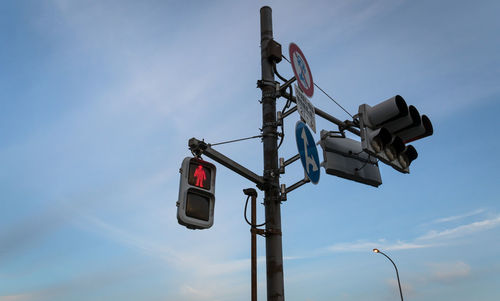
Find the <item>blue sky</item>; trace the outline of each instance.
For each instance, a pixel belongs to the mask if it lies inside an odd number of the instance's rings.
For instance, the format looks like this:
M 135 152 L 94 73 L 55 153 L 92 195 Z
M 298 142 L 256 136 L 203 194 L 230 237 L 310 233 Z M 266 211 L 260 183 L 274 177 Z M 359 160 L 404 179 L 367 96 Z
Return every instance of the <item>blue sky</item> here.
M 177 225 L 176 212 L 180 163 L 190 154 L 186 143 L 192 136 L 212 143 L 260 134 L 261 121 L 260 92 L 254 85 L 260 76 L 259 9 L 263 4 L 273 7 L 274 35 L 286 54 L 289 43 L 296 42 L 307 57 L 315 81 L 353 114 L 361 103 L 373 105 L 398 93 L 431 118 L 435 135 L 414 143 L 420 154 L 407 176 L 381 164 L 382 186 L 374 188 L 321 173 L 319 185 L 308 184 L 290 194 L 282 207 L 285 287 L 286 300 L 397 300 L 398 292 L 393 267 L 384 257 L 371 252 L 375 247 L 384 251 L 398 263 L 405 300 L 499 300 L 498 277 L 500 270 L 500 200 L 498 194 L 500 151 L 496 123 L 500 109 L 500 23 L 497 16 L 500 6 L 496 1 L 252 1 L 53 1 L 6 1 L 0 9 L 0 300 L 249 300 L 250 288 L 250 240 L 248 227 L 243 218 L 244 196 L 241 189 L 254 186 L 218 164 L 214 227 L 196 232 Z M 216 147 L 220 151 L 254 171 L 262 173 L 262 145 L 257 139 Z M 293 115 L 285 120 L 285 139 L 279 156 L 289 158 L 297 153 L 292 131 L 298 116 Z M 316 89 L 312 104 L 343 120 L 350 117 Z M 259 298 L 265 299 L 265 240 L 259 239 Z M 289 185 L 303 177 L 299 162 L 289 167 L 280 182 Z M 285 61 L 277 66 L 282 75 L 292 77 L 292 69 Z M 317 129 L 336 130 L 334 126 L 317 117 Z M 260 205 L 259 219 L 265 214 Z

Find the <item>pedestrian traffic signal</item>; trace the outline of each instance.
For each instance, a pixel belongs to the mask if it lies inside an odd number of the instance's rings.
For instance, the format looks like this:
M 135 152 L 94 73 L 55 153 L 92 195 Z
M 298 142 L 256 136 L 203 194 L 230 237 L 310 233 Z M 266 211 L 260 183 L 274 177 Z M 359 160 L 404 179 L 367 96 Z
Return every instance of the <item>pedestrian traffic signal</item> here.
M 215 198 L 215 184 L 216 168 L 213 164 L 194 157 L 186 157 L 182 163 L 180 171 L 181 176 L 179 190 L 179 198 L 177 202 L 177 217 L 179 224 L 183 225 L 191 229 L 204 229 L 209 228 L 213 225 Z
M 409 173 L 409 166 L 418 156 L 416 149 L 411 145 L 404 144 L 429 136 L 433 134 L 433 128 L 429 118 L 425 115 L 420 116 L 420 114 L 414 106 L 407 106 L 405 100 L 399 94 L 372 107 L 366 104 L 360 104 L 358 114 L 360 123 L 361 141 L 363 150 L 399 171 L 405 173 Z

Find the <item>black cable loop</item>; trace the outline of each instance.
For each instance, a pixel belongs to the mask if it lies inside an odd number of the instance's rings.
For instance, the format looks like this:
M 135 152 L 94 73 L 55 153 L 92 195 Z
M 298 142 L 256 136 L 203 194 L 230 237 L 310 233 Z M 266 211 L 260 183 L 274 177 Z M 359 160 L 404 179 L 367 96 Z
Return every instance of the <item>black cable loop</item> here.
M 284 119 L 282 116 L 281 123 L 281 138 L 278 146 L 277 147 L 278 151 L 282 144 L 285 136 L 284 129 Z M 290 106 L 291 102 L 289 99 L 288 99 L 286 103 L 281 112 L 284 113 L 286 109 Z M 290 92 L 292 92 L 291 86 L 290 88 Z M 291 93 L 290 95 L 292 95 Z
M 244 216 L 245 220 L 249 226 L 250 225 L 252 227 L 260 227 L 265 225 L 266 223 L 267 222 L 261 223 L 263 224 L 254 225 L 249 221 L 248 221 L 246 211 L 247 213 L 247 209 L 248 201 L 250 197 L 251 196 L 247 196 L 247 197 L 244 210 Z
M 274 72 L 278 77 L 279 78 L 284 82 L 287 82 L 287 79 L 280 75 L 278 71 L 277 70 L 276 65 L 277 64 L 273 63 L 273 70 Z
M 284 131 L 284 120 L 282 120 L 281 129 L 282 129 L 281 133 L 281 137 L 278 147 L 277 145 L 277 149 L 278 151 L 283 142 L 285 134 Z

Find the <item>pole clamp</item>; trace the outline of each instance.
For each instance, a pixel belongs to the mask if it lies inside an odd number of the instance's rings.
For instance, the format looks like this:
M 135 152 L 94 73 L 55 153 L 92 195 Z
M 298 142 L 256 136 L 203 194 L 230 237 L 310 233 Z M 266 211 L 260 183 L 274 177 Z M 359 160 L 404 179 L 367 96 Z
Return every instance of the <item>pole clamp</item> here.
M 273 127 L 277 127 L 278 125 L 278 123 L 276 122 L 264 122 L 263 124 L 263 128 L 269 126 Z
M 274 98 L 276 98 L 280 96 L 274 91 L 270 92 L 263 92 L 262 97 L 263 98 L 269 97 Z
M 266 236 L 270 234 L 273 235 L 277 235 L 282 236 L 282 231 L 280 229 L 276 229 L 270 228 L 265 230 L 265 234 Z
M 257 83 L 257 88 L 262 88 L 266 86 L 270 86 L 274 88 L 277 86 L 275 85 L 279 85 L 279 82 L 274 81 L 262 80 L 258 80 Z
M 261 236 L 266 237 L 270 235 L 278 235 L 282 236 L 282 234 L 281 230 L 275 229 L 260 229 L 255 227 L 251 227 L 250 231 L 252 234 L 254 233 Z
M 253 235 L 253 233 L 258 235 L 265 236 L 266 231 L 264 229 L 254 228 L 256 227 L 251 227 L 250 231 Z

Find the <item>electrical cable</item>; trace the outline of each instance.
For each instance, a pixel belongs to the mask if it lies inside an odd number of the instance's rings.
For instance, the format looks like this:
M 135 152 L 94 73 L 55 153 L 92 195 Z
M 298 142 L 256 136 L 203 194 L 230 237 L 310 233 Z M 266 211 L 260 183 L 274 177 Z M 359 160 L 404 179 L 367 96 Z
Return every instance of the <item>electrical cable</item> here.
M 329 95 L 315 83 L 314 82 L 314 86 L 315 86 L 321 91 L 329 98 L 334 102 L 345 112 L 352 118 L 354 118 L 352 114 L 351 114 L 343 107 Z
M 284 129 L 284 119 L 282 116 L 281 123 L 281 138 L 278 146 L 277 149 L 279 149 L 283 142 L 285 136 Z M 284 113 L 287 108 L 291 105 L 291 102 L 288 98 L 287 101 L 284 106 L 281 112 Z M 293 96 L 293 91 L 291 85 L 290 88 L 290 95 Z
M 289 108 L 291 104 L 291 100 L 289 99 L 287 99 L 287 101 L 284 109 L 285 109 Z M 290 84 L 289 89 L 290 98 L 293 98 L 293 90 L 291 85 Z
M 282 128 L 281 134 L 281 138 L 278 146 L 277 147 L 278 151 L 283 142 L 285 134 L 284 131 L 284 121 L 282 118 L 281 130 Z
M 260 227 L 265 225 L 266 223 L 267 222 L 261 223 L 263 224 L 253 225 L 249 220 L 248 222 L 247 213 L 246 214 L 247 210 L 248 201 L 250 197 L 251 196 L 247 196 L 246 202 L 245 203 L 244 212 L 244 216 L 245 220 L 249 226 L 250 225 L 252 227 Z
M 209 144 L 207 145 L 212 146 L 224 144 L 236 142 L 257 138 L 260 138 L 264 136 L 262 135 L 255 135 L 257 136 L 253 136 L 245 138 L 238 139 L 226 141 L 217 143 Z
M 275 63 L 273 63 L 273 70 L 276 75 L 284 82 L 287 82 L 287 79 L 282 76 L 278 73 L 277 68 Z
M 370 160 L 371 155 L 369 155 L 368 158 L 360 168 L 355 168 L 355 171 L 359 171 L 365 167 Z
M 352 118 L 354 119 L 353 115 L 351 114 L 343 107 L 328 94 L 320 87 L 315 83 L 314 82 L 314 86 L 315 86 L 329 98 L 336 104 L 346 113 Z M 282 57 L 283 58 L 288 62 L 291 64 L 291 63 L 283 54 Z

